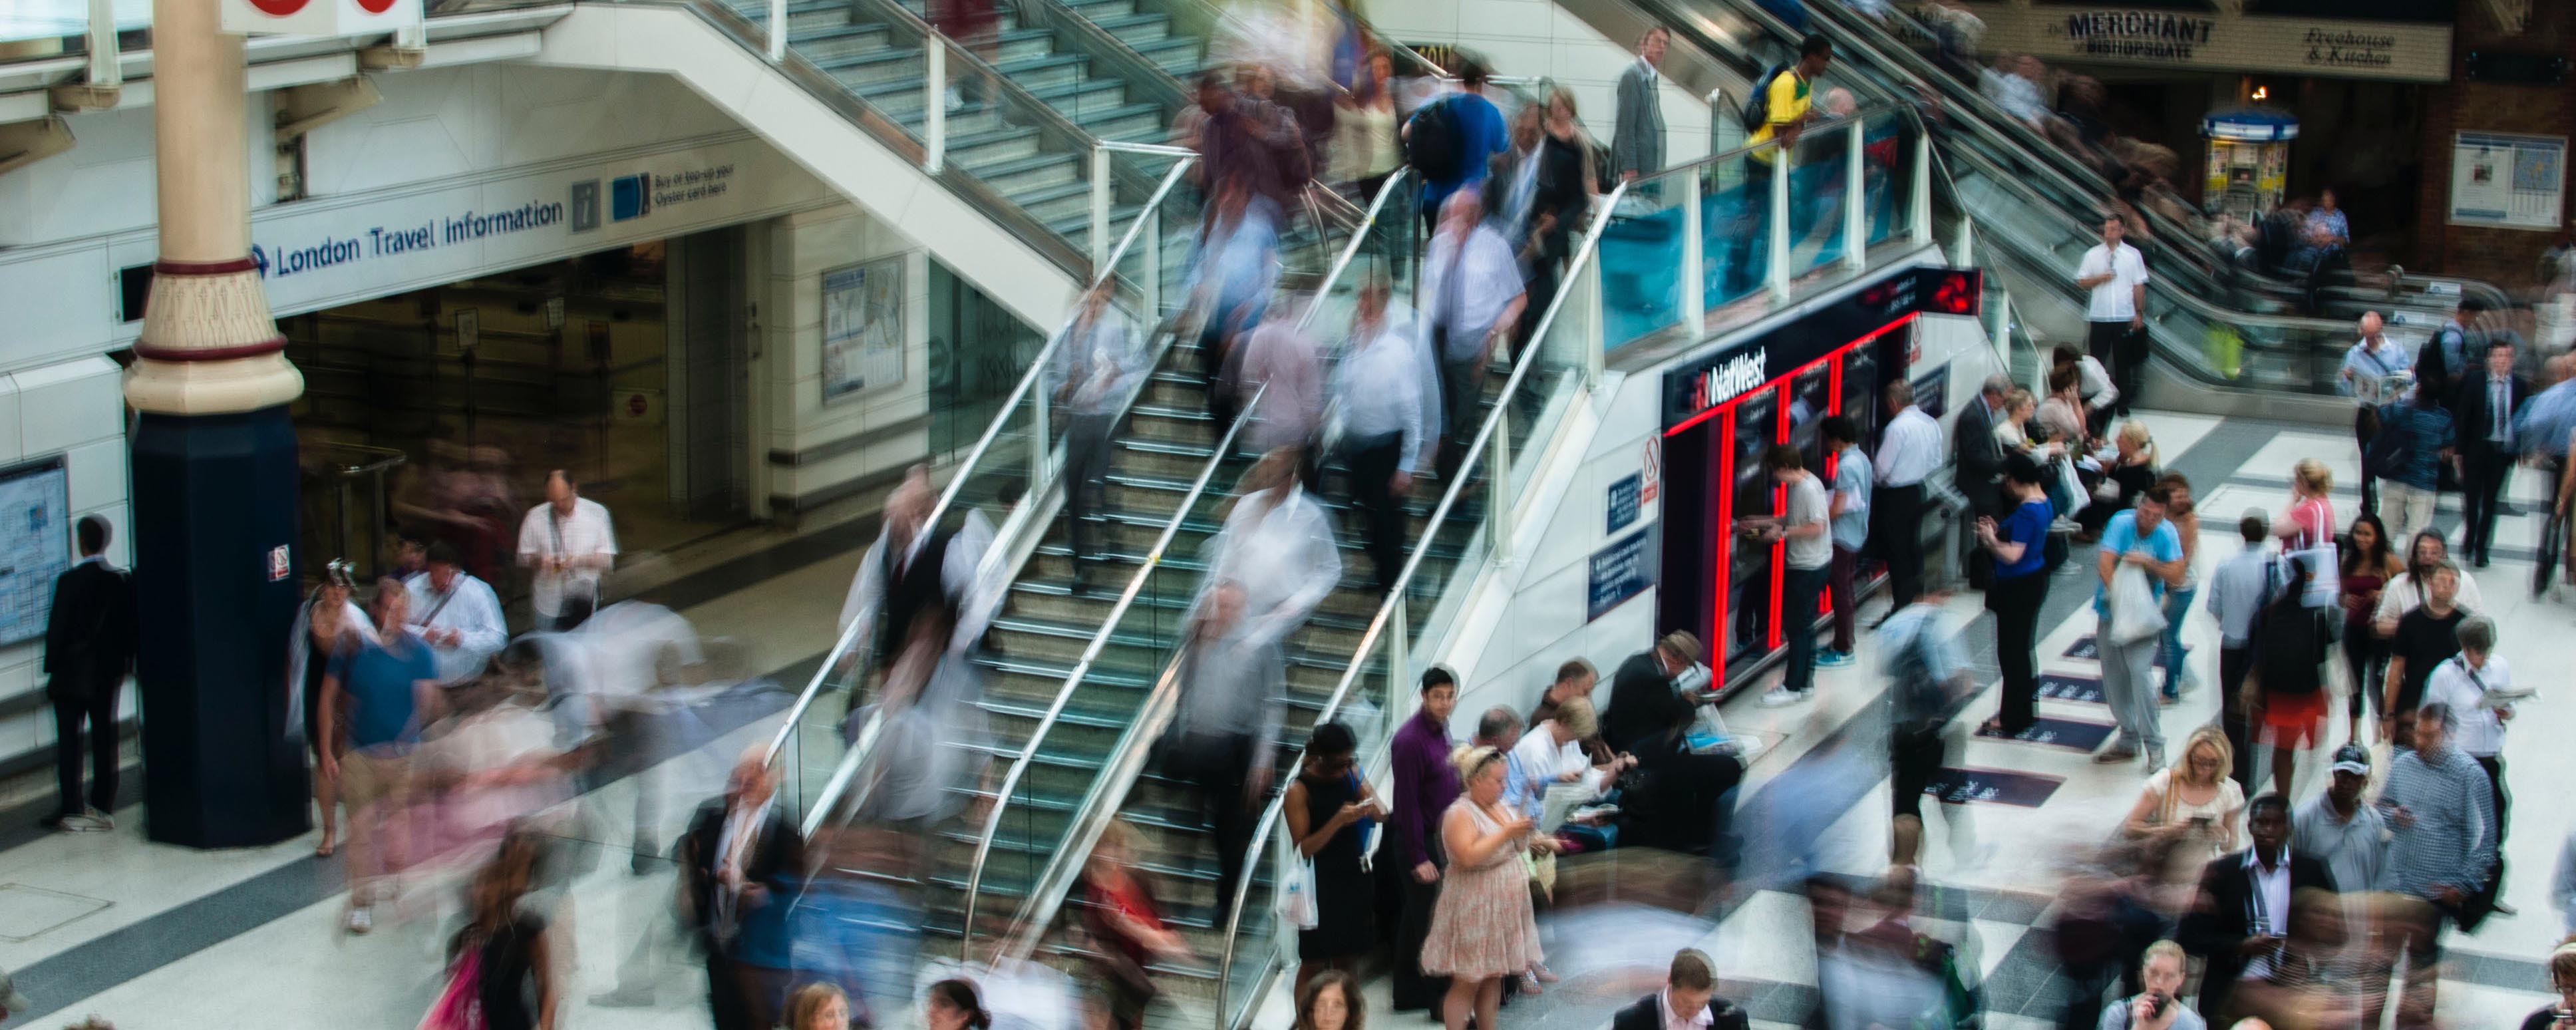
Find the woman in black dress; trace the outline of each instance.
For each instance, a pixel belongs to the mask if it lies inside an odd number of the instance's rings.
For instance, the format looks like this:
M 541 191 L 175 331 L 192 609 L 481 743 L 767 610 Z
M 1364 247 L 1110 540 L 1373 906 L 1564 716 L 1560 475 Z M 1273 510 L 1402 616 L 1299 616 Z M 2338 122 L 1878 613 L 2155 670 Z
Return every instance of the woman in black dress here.
M 365 614 L 352 600 L 354 585 L 348 562 L 335 560 L 326 565 L 321 582 L 299 612 L 290 640 L 288 687 L 290 708 L 300 709 L 299 721 L 307 746 L 317 758 L 312 769 L 313 794 L 320 811 L 321 838 L 316 849 L 316 858 L 329 858 L 335 850 L 337 786 L 318 759 L 332 736 L 320 723 L 322 683 L 335 659 L 373 640 L 373 628 Z
M 1351 730 L 1337 722 L 1315 727 L 1300 774 L 1287 789 L 1282 807 L 1288 830 L 1301 856 L 1314 863 L 1317 926 L 1300 932 L 1298 985 L 1325 967 L 1348 970 L 1375 944 L 1374 886 L 1362 863 L 1368 836 L 1387 812 L 1358 773 L 1354 761 L 1356 741 Z

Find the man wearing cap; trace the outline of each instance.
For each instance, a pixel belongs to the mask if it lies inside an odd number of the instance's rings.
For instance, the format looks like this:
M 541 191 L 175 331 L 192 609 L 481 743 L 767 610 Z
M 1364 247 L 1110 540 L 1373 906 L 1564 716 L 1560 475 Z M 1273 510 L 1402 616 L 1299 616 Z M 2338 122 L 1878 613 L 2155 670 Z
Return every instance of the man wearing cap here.
M 2332 779 L 2327 789 L 2299 809 L 2293 817 L 2292 851 L 2319 859 L 2351 901 L 2358 901 L 2361 895 L 2380 889 L 2385 884 L 2387 851 L 2387 826 L 2379 810 L 2363 801 L 2372 768 L 2369 749 L 2349 743 L 2334 751 L 2330 768 Z
M 1614 674 L 1609 703 L 1601 718 L 1602 737 L 1613 751 L 1632 751 L 1636 742 L 1672 727 L 1691 704 L 1675 691 L 1673 679 L 1699 662 L 1702 652 L 1698 638 L 1685 631 L 1673 631 L 1652 647 L 1625 660 Z

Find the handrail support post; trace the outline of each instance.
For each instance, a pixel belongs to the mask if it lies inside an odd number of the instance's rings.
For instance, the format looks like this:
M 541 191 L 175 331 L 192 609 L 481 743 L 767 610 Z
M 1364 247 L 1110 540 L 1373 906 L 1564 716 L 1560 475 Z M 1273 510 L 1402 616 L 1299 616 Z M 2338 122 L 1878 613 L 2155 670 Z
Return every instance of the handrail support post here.
M 935 176 L 943 171 L 946 140 L 946 102 L 947 58 L 944 38 L 933 35 L 926 44 L 923 101 L 925 105 L 923 169 Z M 784 11 L 784 0 L 772 0 L 777 9 Z M 783 35 L 775 37 L 783 49 Z
M 1867 210 L 1865 193 L 1866 173 L 1864 158 L 1865 118 L 1854 117 L 1849 121 L 1845 160 L 1844 248 L 1843 263 L 1848 270 L 1859 271 L 1866 268 L 1868 239 Z

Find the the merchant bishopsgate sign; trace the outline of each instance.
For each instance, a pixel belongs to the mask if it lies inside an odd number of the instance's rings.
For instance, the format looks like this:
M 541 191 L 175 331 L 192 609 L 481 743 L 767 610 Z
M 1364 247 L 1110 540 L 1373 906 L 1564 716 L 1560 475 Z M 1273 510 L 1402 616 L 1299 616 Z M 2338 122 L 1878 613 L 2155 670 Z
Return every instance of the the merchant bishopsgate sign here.
M 2446 82 L 2450 75 L 2451 27 L 2443 24 L 2341 21 L 2113 7 L 2078 9 L 1997 3 L 1970 3 L 1966 7 L 1988 27 L 1981 44 L 1986 53 L 2029 53 L 2048 61 L 2148 64 L 2215 70 L 2297 73 L 2337 77 Z

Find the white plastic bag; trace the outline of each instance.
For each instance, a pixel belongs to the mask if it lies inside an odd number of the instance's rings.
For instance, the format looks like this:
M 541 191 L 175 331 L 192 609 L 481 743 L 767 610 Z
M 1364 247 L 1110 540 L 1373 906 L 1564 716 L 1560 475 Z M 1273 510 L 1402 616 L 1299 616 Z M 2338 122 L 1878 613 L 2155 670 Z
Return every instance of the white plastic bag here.
M 2127 646 L 2161 635 L 2167 622 L 2145 570 L 2140 566 L 2122 563 L 2114 573 L 2108 597 L 2111 619 L 2110 633 L 2113 642 Z
M 1301 930 L 1313 930 L 1319 925 L 1319 911 L 1316 896 L 1315 869 L 1311 860 L 1298 860 L 1295 870 L 1282 887 L 1278 906 L 1282 921 Z
M 2092 498 L 2083 487 L 2072 463 L 2060 460 L 2051 464 L 2058 479 L 2059 491 L 2054 496 L 2061 496 L 2067 500 L 2067 509 L 2056 513 L 2060 517 L 2071 518 L 2092 503 Z

